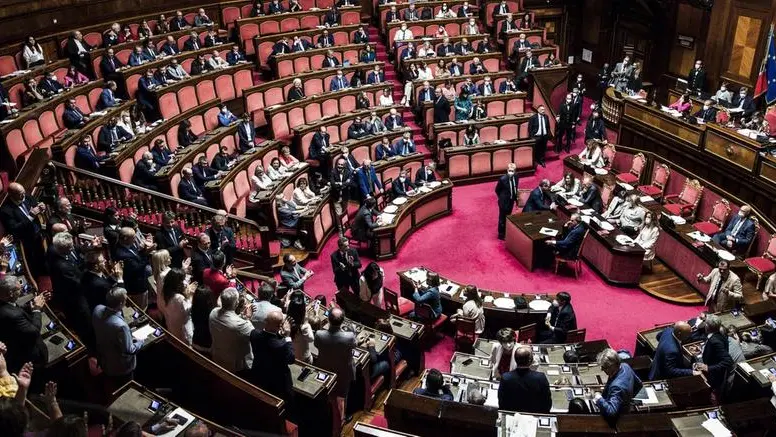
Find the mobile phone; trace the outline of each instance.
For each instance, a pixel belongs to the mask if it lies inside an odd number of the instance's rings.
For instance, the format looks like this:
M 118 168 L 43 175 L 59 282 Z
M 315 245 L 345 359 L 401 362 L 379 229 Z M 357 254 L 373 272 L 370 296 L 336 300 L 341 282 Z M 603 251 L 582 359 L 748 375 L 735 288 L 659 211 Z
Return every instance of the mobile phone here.
M 361 354 L 359 351 L 355 350 L 352 351 L 352 355 L 354 358 L 358 358 L 362 355 Z
M 148 411 L 149 410 L 152 412 L 157 412 L 161 406 L 161 402 L 160 402 L 156 400 L 152 400 L 148 407 Z
M 298 381 L 304 381 L 312 372 L 312 370 L 311 369 L 306 367 L 306 369 L 305 367 L 297 378 Z
M 583 396 L 584 392 L 585 391 L 581 388 L 574 388 L 573 391 L 574 395 L 577 396 Z
M 759 334 L 759 330 L 755 328 L 751 330 L 750 333 L 752 337 L 757 337 Z
M 153 334 L 156 337 L 160 337 L 162 335 L 162 331 L 161 328 L 156 328 Z
M 732 309 L 734 310 L 731 310 L 731 314 L 736 317 L 738 317 L 740 315 L 740 311 L 736 309 Z
M 319 372 L 316 377 L 317 380 L 322 381 L 326 381 L 328 377 L 327 374 L 320 372 Z
M 382 341 L 387 341 L 389 338 L 389 336 L 385 334 L 381 334 L 380 338 L 381 338 Z
M 715 409 L 714 411 L 709 411 L 704 414 L 710 419 L 718 419 L 718 413 Z
M 75 343 L 73 340 L 69 340 L 65 346 L 65 350 L 70 351 L 72 351 L 75 347 Z
M 542 427 L 549 427 L 550 425 L 550 418 L 548 417 L 540 417 L 539 420 L 539 426 Z
M 52 321 L 50 321 L 46 326 L 47 329 L 49 330 L 53 330 L 55 328 L 56 324 Z
M 657 383 L 653 385 L 653 389 L 656 391 L 663 391 L 664 388 L 662 383 Z
M 770 367 L 768 370 L 774 375 L 776 375 L 776 368 Z
M 471 365 L 469 364 L 473 363 L 473 359 L 469 358 L 468 358 L 462 362 L 462 365 L 464 366 Z
M 570 373 L 571 371 L 571 367 L 566 365 L 562 366 L 561 367 L 562 372 L 566 373 Z
M 174 414 L 171 418 L 173 421 L 177 422 L 179 426 L 182 426 L 186 424 L 188 420 L 188 419 L 178 414 Z
M 132 318 L 136 320 L 140 317 L 140 313 L 137 311 L 135 311 L 132 316 Z
M 64 338 L 60 336 L 56 335 L 52 337 L 51 337 L 49 341 L 55 345 L 59 345 L 63 343 L 64 342 Z

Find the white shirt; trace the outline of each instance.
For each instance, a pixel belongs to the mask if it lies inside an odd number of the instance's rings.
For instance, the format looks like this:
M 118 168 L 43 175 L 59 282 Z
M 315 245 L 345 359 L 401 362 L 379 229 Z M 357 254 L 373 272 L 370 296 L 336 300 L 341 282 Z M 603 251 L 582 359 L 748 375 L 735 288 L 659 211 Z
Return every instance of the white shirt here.
M 395 41 L 411 40 L 415 38 L 414 37 L 412 32 L 409 28 L 405 30 L 399 29 L 396 33 L 394 40 Z
M 433 79 L 433 74 L 430 67 L 426 67 L 425 69 L 421 68 L 422 69 L 418 69 L 418 79 L 421 80 L 428 80 Z
M 303 190 L 301 187 L 296 187 L 293 191 L 293 198 L 294 202 L 298 205 L 305 205 L 311 203 L 317 199 L 316 194 L 308 187 Z
M 272 179 L 265 173 L 260 177 L 254 176 L 256 175 L 251 176 L 251 181 L 253 193 L 252 194 L 254 195 L 260 191 L 267 190 L 272 183 Z
M 583 149 L 579 156 L 580 160 L 583 164 L 591 166 L 595 168 L 600 168 L 604 166 L 604 163 L 600 147 L 595 147 L 591 153 L 587 148 Z
M 389 94 L 388 96 L 382 95 L 380 95 L 379 100 L 379 105 L 382 106 L 392 106 L 394 105 L 393 96 Z
M 25 61 L 28 66 L 32 63 L 46 60 L 45 59 L 42 50 L 40 46 L 36 44 L 35 48 L 38 50 L 31 50 L 26 44 L 25 46 L 22 55 Z
M 78 54 L 80 54 L 88 51 L 86 49 L 83 45 L 80 40 L 74 39 L 74 41 L 78 49 Z

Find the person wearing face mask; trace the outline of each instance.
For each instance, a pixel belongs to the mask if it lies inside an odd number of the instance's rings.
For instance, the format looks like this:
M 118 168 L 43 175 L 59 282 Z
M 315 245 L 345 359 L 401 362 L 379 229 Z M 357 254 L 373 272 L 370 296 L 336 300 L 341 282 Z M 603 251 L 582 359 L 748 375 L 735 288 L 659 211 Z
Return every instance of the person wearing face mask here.
M 729 250 L 736 253 L 745 253 L 755 235 L 755 226 L 751 214 L 752 208 L 748 205 L 743 205 L 739 210 L 737 214 L 730 219 L 724 231 L 719 232 L 714 235 L 713 239 L 716 243 Z
M 397 156 L 406 156 L 415 153 L 416 149 L 415 146 L 414 141 L 412 141 L 410 132 L 405 132 L 402 138 L 394 144 L 394 154 Z
M 587 142 L 591 140 L 602 141 L 605 139 L 605 126 L 604 121 L 601 117 L 600 111 L 594 109 L 591 116 L 588 120 L 585 129 L 585 141 Z
M 413 32 L 407 27 L 406 23 L 404 23 L 399 30 L 395 33 L 394 40 L 394 45 L 397 46 L 396 43 L 400 41 L 413 40 L 414 38 Z
M 705 123 L 712 122 L 716 120 L 717 110 L 712 106 L 714 101 L 710 100 L 706 100 L 702 109 L 699 109 L 694 115 L 700 125 L 701 122 Z
M 385 125 L 380 117 L 378 117 L 377 113 L 373 111 L 370 116 L 370 118 L 367 124 L 367 131 L 372 135 L 377 135 L 388 131 Z
M 358 185 L 361 196 L 361 202 L 362 202 L 369 197 L 375 198 L 379 195 L 383 193 L 383 187 L 382 182 L 378 179 L 375 170 L 370 159 L 365 159 L 360 167 L 356 170 L 355 179 Z
M 565 135 L 566 143 L 565 147 L 566 153 L 570 153 L 571 144 L 573 140 L 576 118 L 576 111 L 572 99 L 572 95 L 568 94 L 563 104 L 562 104 L 556 117 L 557 124 L 556 129 L 557 136 L 555 140 L 555 152 L 560 154 L 563 148 L 563 139 Z
M 98 149 L 108 154 L 113 153 L 114 149 L 122 142 L 128 141 L 132 139 L 132 135 L 122 127 L 118 125 L 118 120 L 116 117 L 112 117 L 107 124 L 101 128 L 98 134 L 98 142 L 97 140 Z
M 357 140 L 362 138 L 368 135 L 368 133 L 360 117 L 356 117 L 348 128 L 347 133 L 347 138 L 350 140 Z
M 532 116 L 529 120 L 528 128 L 529 134 L 535 140 L 534 151 L 534 161 L 544 167 L 546 167 L 544 158 L 546 151 L 547 143 L 550 133 L 549 117 L 545 113 L 545 108 L 543 105 L 539 105 L 537 109 L 537 113 Z
M 647 211 L 641 206 L 639 204 L 639 195 L 634 193 L 628 196 L 622 210 L 619 223 L 621 231 L 634 238 L 638 233 L 643 223 Z
M 511 162 L 508 166 L 506 175 L 500 177 L 495 188 L 495 192 L 497 196 L 497 202 L 499 210 L 498 227 L 498 239 L 505 240 L 506 216 L 512 213 L 515 203 L 517 202 L 519 193 L 518 188 L 518 178 L 516 175 L 516 165 Z
M 415 186 L 410 180 L 407 176 L 407 170 L 402 170 L 398 178 L 393 182 L 392 187 L 393 192 L 395 197 L 405 197 L 415 190 Z
M 330 91 L 337 91 L 341 89 L 345 89 L 350 87 L 350 84 L 347 78 L 343 74 L 342 70 L 337 70 L 336 76 L 331 80 L 330 87 Z
M 153 160 L 153 156 L 151 152 L 147 151 L 143 153 L 142 160 L 138 161 L 135 166 L 131 180 L 132 185 L 133 184 L 150 190 L 157 191 L 158 187 L 156 183 L 155 174 L 157 170 L 156 165 Z
M 555 205 L 550 204 L 550 195 L 551 185 L 549 179 L 543 179 L 536 188 L 531 191 L 529 197 L 524 206 L 522 212 L 549 210 Z
M 601 414 L 610 424 L 614 424 L 621 415 L 630 411 L 632 399 L 643 387 L 642 383 L 630 365 L 622 362 L 617 352 L 612 349 L 607 349 L 599 354 L 597 361 L 602 371 L 607 375 L 608 379 L 603 392 L 596 392 L 593 401 L 598 408 Z
M 748 95 L 748 90 L 746 87 L 742 87 L 739 91 L 739 93 L 732 102 L 730 112 L 743 117 L 744 118 L 748 118 L 755 112 L 756 108 L 752 97 Z
M 723 82 L 720 87 L 720 88 L 711 99 L 711 100 L 724 107 L 729 107 L 732 103 L 733 94 L 729 89 L 729 85 L 727 82 Z
M 705 69 L 701 60 L 696 60 L 694 67 L 688 74 L 687 79 L 687 91 L 691 93 L 696 92 L 699 96 L 704 89 L 706 77 L 706 73 Z
M 223 105 L 220 110 L 218 117 L 218 121 L 220 126 L 225 127 L 239 120 L 231 111 L 230 111 L 226 105 Z
M 656 219 L 654 213 L 650 211 L 645 214 L 644 219 L 644 223 L 635 240 L 636 243 L 645 250 L 644 261 L 652 261 L 655 256 L 655 245 L 659 236 L 660 230 Z
M 386 117 L 384 125 L 390 130 L 394 130 L 402 128 L 404 124 L 402 117 L 395 108 L 389 110 L 389 115 Z
M 507 327 L 499 330 L 496 335 L 497 344 L 496 342 L 491 349 L 490 360 L 492 368 L 492 379 L 501 380 L 502 375 L 518 367 L 515 362 L 516 342 L 516 334 L 513 329 Z
M 555 300 L 553 300 L 552 305 L 545 318 L 545 325 L 546 329 L 540 330 L 538 337 L 538 342 L 545 344 L 557 344 L 566 343 L 567 333 L 569 331 L 577 329 L 577 323 L 575 313 L 571 301 L 571 295 L 567 292 L 563 291 L 558 293 Z

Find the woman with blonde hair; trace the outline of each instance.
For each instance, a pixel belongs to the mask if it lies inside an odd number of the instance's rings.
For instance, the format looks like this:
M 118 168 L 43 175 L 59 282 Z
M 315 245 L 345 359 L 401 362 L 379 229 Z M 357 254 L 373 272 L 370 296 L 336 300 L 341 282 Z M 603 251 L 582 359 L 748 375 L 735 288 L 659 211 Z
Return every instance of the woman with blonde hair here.
M 153 290 L 160 297 L 164 278 L 171 268 L 172 257 L 167 249 L 155 250 L 151 255 L 152 279 L 154 286 Z

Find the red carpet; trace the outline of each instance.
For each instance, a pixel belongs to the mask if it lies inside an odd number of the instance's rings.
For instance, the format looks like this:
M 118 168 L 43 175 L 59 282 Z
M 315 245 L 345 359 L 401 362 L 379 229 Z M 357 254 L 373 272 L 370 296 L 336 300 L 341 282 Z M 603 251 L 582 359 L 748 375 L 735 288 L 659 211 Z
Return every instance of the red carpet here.
M 495 182 L 453 188 L 453 215 L 430 223 L 415 232 L 400 249 L 398 258 L 380 263 L 386 273 L 386 286 L 398 290 L 397 271 L 422 265 L 458 281 L 474 284 L 481 288 L 518 293 L 530 293 L 567 291 L 571 293 L 579 327 L 587 329 L 587 340 L 606 338 L 615 349 L 633 350 L 637 331 L 661 323 L 691 318 L 703 308 L 673 305 L 650 297 L 640 290 L 608 286 L 598 275 L 585 265 L 578 281 L 570 276 L 558 276 L 549 271 L 528 272 L 505 248 L 503 242 L 497 239 L 497 221 L 498 213 L 494 191 Z M 331 297 L 335 292 L 329 255 L 336 249 L 336 238 L 332 238 L 325 247 L 320 258 L 309 261 L 306 266 L 317 273 L 306 284 L 306 290 L 312 294 L 322 293 Z M 454 343 L 450 338 L 444 338 L 426 355 L 427 366 L 448 370 Z M 534 188 L 542 177 L 557 181 L 562 175 L 562 159 L 547 162 L 547 168 L 538 168 L 535 176 L 522 178 L 519 184 L 521 188 Z M 572 152 L 581 150 L 583 133 Z M 362 266 L 369 260 L 362 257 Z

